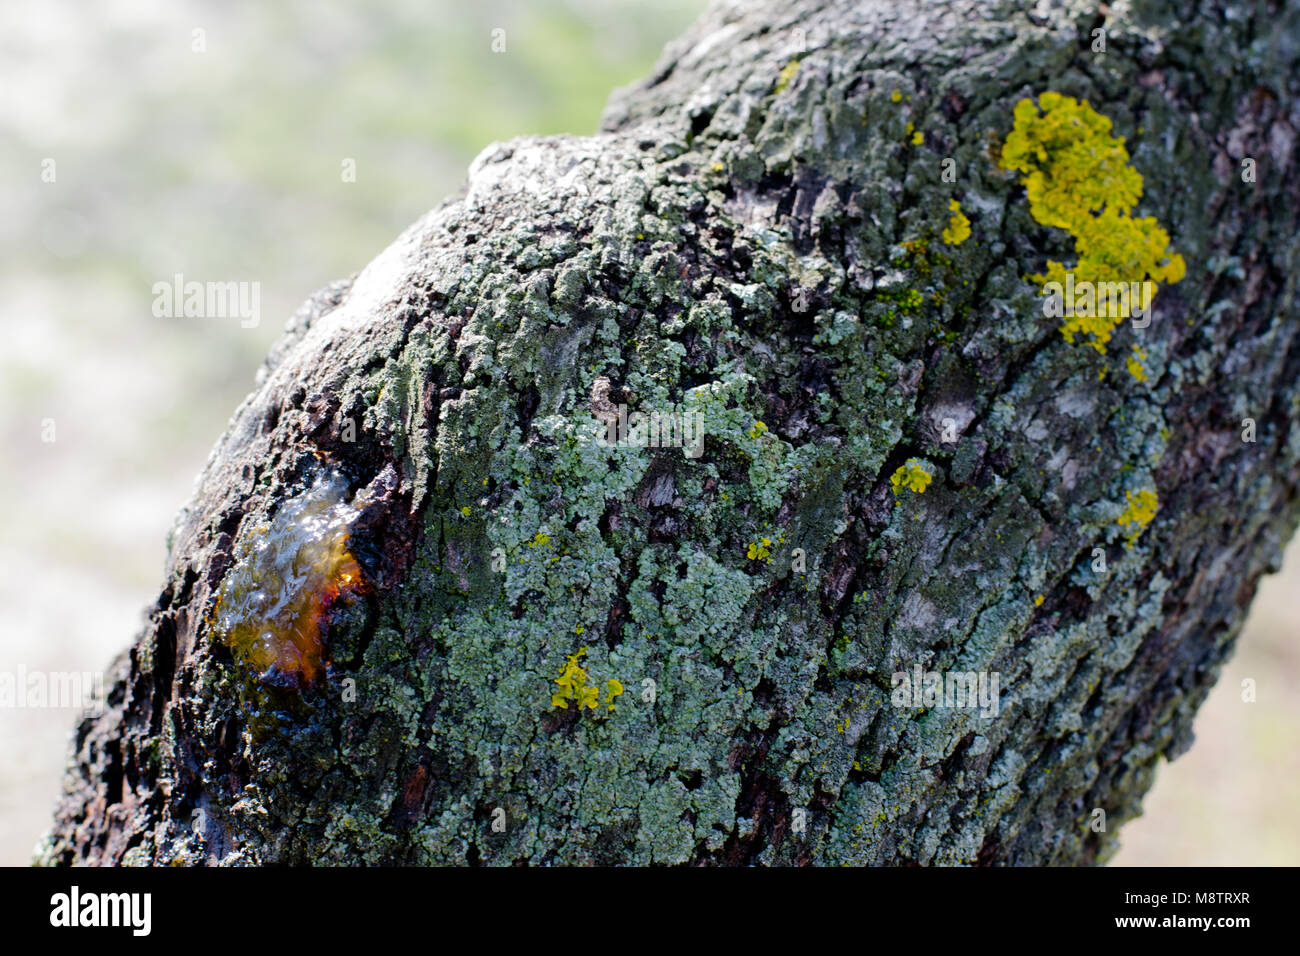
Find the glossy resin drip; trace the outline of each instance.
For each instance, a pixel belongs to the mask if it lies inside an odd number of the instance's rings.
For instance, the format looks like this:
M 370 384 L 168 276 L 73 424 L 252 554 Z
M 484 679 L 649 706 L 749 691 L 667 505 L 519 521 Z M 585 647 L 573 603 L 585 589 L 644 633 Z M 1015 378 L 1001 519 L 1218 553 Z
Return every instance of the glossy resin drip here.
M 349 528 L 358 513 L 347 501 L 347 482 L 336 472 L 330 472 L 297 498 L 285 501 L 273 519 L 252 529 L 241 541 L 232 566 L 222 583 L 211 622 L 218 638 L 230 647 L 238 660 L 255 670 L 267 683 L 310 685 L 323 675 L 326 658 L 321 625 L 330 607 L 341 595 L 359 592 L 363 585 L 361 569 L 348 549 Z

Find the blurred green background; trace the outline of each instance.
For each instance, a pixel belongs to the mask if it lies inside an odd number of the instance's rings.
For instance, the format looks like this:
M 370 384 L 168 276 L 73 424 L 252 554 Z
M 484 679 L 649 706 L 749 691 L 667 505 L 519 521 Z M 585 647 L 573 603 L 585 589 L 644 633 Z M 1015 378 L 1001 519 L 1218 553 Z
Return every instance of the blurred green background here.
M 646 74 L 663 46 L 703 8 L 703 0 L 522 0 L 250 3 L 10 0 L 0 7 L 0 286 L 4 348 L 0 349 L 0 669 L 98 670 L 132 638 L 160 583 L 165 533 L 229 416 L 252 386 L 255 369 L 293 310 L 316 288 L 360 269 L 414 219 L 458 188 L 470 159 L 491 142 L 529 133 L 593 132 L 610 89 Z M 1199 742 L 1189 755 L 1163 771 L 1145 818 L 1126 828 L 1119 863 L 1300 863 L 1299 802 L 1300 653 L 1295 615 L 1284 595 L 1300 581 L 1300 559 L 1293 545 L 1284 578 L 1269 582 L 1241 651 L 1198 722 Z M 74 713 L 64 710 L 0 709 L 0 864 L 24 864 L 52 809 Z M 260 282 L 262 324 L 247 330 L 235 319 L 156 318 L 151 285 L 177 273 L 189 279 Z M 1238 688 L 1243 675 L 1259 681 L 1259 703 L 1241 704 Z M 355 183 L 341 176 L 345 159 L 355 162 Z M 47 419 L 54 422 L 56 441 L 41 441 Z

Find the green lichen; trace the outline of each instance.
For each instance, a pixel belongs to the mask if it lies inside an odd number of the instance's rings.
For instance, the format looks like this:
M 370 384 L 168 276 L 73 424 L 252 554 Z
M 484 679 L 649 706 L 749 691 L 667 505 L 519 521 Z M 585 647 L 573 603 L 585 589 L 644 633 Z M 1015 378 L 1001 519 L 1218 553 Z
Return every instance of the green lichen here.
M 1045 91 L 1037 100 L 1023 99 L 1014 107 L 1015 123 L 1001 150 L 1000 164 L 1004 169 L 1020 171 L 1033 218 L 1041 224 L 1065 230 L 1073 237 L 1079 260 L 1069 269 L 1059 261 L 1049 260 L 1046 273 L 1030 277 L 1044 287 L 1043 294 L 1061 295 L 1065 288 L 1081 288 L 1079 295 L 1062 302 L 1064 337 L 1072 343 L 1077 334 L 1088 334 L 1091 345 L 1103 354 L 1116 326 L 1148 306 L 1160 283 L 1180 282 L 1186 271 L 1183 257 L 1169 250 L 1170 237 L 1153 217 L 1135 218 L 1130 213 L 1142 195 L 1142 176 L 1130 164 L 1124 138 L 1111 135 L 1112 120 L 1094 111 L 1087 101 Z M 1099 292 L 1107 299 L 1104 306 L 1097 299 Z
M 952 270 L 953 260 L 934 249 L 928 239 L 920 238 L 900 243 L 901 253 L 895 260 L 924 278 L 929 278 L 934 271 L 941 269 Z
M 570 701 L 574 702 L 579 713 L 585 708 L 594 710 L 598 707 L 599 689 L 589 683 L 588 673 L 579 663 L 580 659 L 586 655 L 588 648 L 584 647 L 574 654 L 568 656 L 559 676 L 554 681 L 561 689 L 551 696 L 552 707 L 567 710 Z
M 792 81 L 798 72 L 800 67 L 800 61 L 796 59 L 791 61 L 783 67 L 778 75 L 778 79 L 775 87 L 774 92 L 778 94 L 785 90 Z
M 890 477 L 890 483 L 895 495 L 905 488 L 919 494 L 924 493 L 934 477 L 923 465 L 915 459 L 910 459 L 904 464 L 899 466 Z
M 947 245 L 959 245 L 971 236 L 970 219 L 965 216 L 958 200 L 952 198 L 949 202 L 949 208 L 952 214 L 948 224 L 942 232 L 941 237 Z
M 1135 345 L 1126 363 L 1126 367 L 1131 376 L 1138 382 L 1146 382 L 1148 379 L 1146 367 L 1142 364 L 1146 357 L 1146 352 Z
M 1154 518 L 1158 509 L 1158 497 L 1155 491 L 1147 489 L 1137 491 L 1136 496 L 1131 492 L 1126 492 L 1127 506 L 1117 519 L 1117 523 L 1126 529 L 1126 537 L 1131 545 Z

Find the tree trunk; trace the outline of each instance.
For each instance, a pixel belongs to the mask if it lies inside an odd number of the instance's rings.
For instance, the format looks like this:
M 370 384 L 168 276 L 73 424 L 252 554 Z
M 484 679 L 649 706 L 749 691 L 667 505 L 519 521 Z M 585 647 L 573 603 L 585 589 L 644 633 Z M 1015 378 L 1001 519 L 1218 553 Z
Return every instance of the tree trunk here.
M 489 148 L 473 163 L 464 192 L 422 218 L 354 279 L 330 285 L 299 311 L 212 455 L 170 538 L 167 580 L 143 634 L 114 665 L 106 708 L 83 721 L 42 863 L 897 864 L 1088 863 L 1105 859 L 1151 782 L 1157 762 L 1189 747 L 1193 717 L 1230 653 L 1261 574 L 1274 569 L 1300 515 L 1300 339 L 1296 319 L 1300 2 L 1001 3 L 769 1 L 716 3 L 640 84 L 615 93 L 598 136 L 527 138 Z M 1033 275 L 1078 256 L 1068 230 L 1042 223 L 1006 148 L 1017 102 L 1051 92 L 1086 100 L 1124 136 L 1144 189 L 1133 215 L 1153 216 L 1186 262 L 1186 277 L 1159 285 L 1151 324 L 1120 322 L 1105 351 L 1063 336 Z M 986 698 L 905 696 L 918 674 L 974 675 Z M 638 446 L 637 413 L 658 413 L 658 445 Z

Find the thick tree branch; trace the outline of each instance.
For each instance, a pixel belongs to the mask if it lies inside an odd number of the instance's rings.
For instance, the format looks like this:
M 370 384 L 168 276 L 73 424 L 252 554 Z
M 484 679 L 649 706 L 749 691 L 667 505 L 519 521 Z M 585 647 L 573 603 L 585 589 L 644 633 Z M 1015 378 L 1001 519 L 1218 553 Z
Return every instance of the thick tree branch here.
M 302 309 L 214 453 L 171 538 L 168 579 L 145 631 L 118 664 L 108 709 L 79 727 L 66 793 L 40 858 L 47 863 L 1077 863 L 1103 859 L 1150 784 L 1157 761 L 1189 746 L 1192 719 L 1231 650 L 1261 573 L 1273 568 L 1300 515 L 1297 154 L 1300 3 L 1232 2 L 1008 3 L 1004 2 L 717 3 L 664 57 L 651 79 L 614 95 L 599 136 L 524 139 L 489 148 L 474 163 L 463 193 L 419 221 L 353 280 L 326 288 Z M 1068 235 L 1034 220 L 1019 178 L 997 162 L 1019 100 L 1049 91 L 1086 99 L 1125 137 L 1145 189 L 1135 214 L 1156 217 L 1188 264 L 1184 281 L 1161 287 L 1150 327 L 1119 326 L 1106 354 L 1063 338 L 1028 275 L 1074 255 Z M 307 687 L 283 666 L 264 677 L 222 639 L 232 607 L 256 628 L 257 542 L 312 534 L 287 520 L 332 467 L 345 477 L 341 514 L 365 585 L 318 597 L 328 674 Z M 891 702 L 891 675 L 914 668 L 999 676 L 998 713 Z M 619 409 L 700 414 L 704 449 L 604 447 L 591 438 Z M 596 711 L 551 702 L 569 657 L 600 694 Z M 1119 518 L 1141 490 L 1158 496 L 1156 517 L 1133 541 Z M 934 478 L 922 494 L 890 483 L 909 460 Z M 944 243 L 954 198 L 971 221 L 971 239 Z M 1137 345 L 1146 381 L 1127 370 Z

